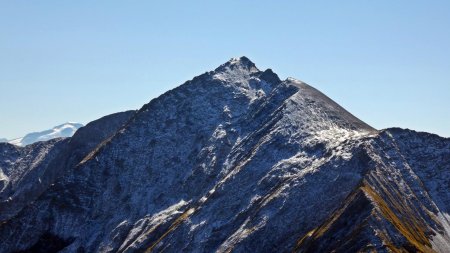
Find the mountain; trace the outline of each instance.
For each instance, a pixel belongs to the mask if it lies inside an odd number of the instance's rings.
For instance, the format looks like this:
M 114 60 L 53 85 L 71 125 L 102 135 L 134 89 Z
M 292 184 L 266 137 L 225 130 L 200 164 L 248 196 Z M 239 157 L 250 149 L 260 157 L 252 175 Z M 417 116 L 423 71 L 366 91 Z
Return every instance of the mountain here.
M 30 133 L 21 138 L 14 139 L 9 141 L 9 143 L 19 146 L 25 146 L 37 142 L 42 141 L 46 141 L 57 138 L 64 137 L 71 137 L 79 128 L 83 126 L 82 124 L 78 123 L 69 122 L 61 125 L 56 126 L 52 129 L 39 132 Z
M 450 139 L 431 134 L 396 128 L 376 130 L 360 120 L 313 87 L 293 78 L 282 80 L 270 69 L 261 71 L 246 57 L 232 59 L 214 70 L 198 76 L 154 99 L 137 111 L 114 114 L 88 124 L 70 138 L 52 140 L 21 147 L 5 143 L 0 144 L 1 191 L 0 196 L 0 252 L 361 252 L 448 252 L 450 248 L 450 197 L 448 190 L 450 183 Z
M 0 138 L 0 143 L 7 142 L 9 141 L 5 138 Z

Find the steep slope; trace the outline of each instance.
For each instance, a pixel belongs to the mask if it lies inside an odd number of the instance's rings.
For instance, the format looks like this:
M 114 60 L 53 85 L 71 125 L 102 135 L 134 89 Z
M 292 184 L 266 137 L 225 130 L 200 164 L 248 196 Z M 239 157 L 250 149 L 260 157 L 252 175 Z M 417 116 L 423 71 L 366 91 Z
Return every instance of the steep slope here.
M 354 252 L 360 250 L 395 251 L 407 250 L 438 251 L 445 252 L 448 235 L 446 219 L 449 198 L 443 186 L 421 183 L 424 178 L 447 185 L 449 140 L 435 136 L 431 139 L 415 132 L 404 134 L 402 130 L 377 131 L 355 117 L 317 90 L 302 82 L 291 78 L 282 81 L 269 69 L 261 72 L 247 57 L 233 59 L 214 70 L 194 78 L 145 105 L 110 137 L 89 146 L 70 164 L 37 198 L 27 202 L 20 212 L 6 217 L 0 227 L 1 252 L 25 251 L 68 252 L 256 252 L 327 251 Z M 427 146 L 427 161 L 422 161 L 414 151 Z M 442 174 L 433 174 L 435 163 L 442 165 Z M 79 140 L 79 145 L 89 141 L 75 136 L 70 141 Z
M 39 132 L 30 133 L 21 138 L 17 138 L 8 142 L 12 144 L 18 146 L 24 146 L 32 144 L 41 141 L 45 141 L 57 138 L 67 137 L 71 137 L 79 128 L 83 127 L 83 125 L 79 123 L 68 122 L 54 127 L 51 129 Z

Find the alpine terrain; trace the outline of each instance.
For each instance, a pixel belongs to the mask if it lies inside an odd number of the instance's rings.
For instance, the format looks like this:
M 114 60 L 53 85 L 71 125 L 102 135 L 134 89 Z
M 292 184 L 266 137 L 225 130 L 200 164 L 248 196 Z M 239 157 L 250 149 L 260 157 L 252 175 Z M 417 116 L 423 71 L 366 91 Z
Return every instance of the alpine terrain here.
M 307 84 L 292 78 L 281 80 L 270 68 L 262 72 L 246 57 L 232 59 L 214 70 L 200 75 L 151 101 L 139 110 L 112 114 L 81 127 L 71 138 L 58 138 L 21 147 L 0 142 L 0 252 L 297 252 L 450 252 L 450 139 L 431 134 L 396 128 L 377 130 L 358 119 L 320 92 Z

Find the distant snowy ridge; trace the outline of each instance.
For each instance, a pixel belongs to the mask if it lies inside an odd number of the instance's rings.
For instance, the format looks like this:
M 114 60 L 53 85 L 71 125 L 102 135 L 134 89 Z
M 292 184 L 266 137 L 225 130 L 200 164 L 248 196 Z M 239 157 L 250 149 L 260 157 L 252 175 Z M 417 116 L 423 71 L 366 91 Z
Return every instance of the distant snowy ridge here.
M 5 138 L 0 138 L 0 143 L 4 142 L 8 142 L 9 141 Z
M 49 140 L 62 137 L 69 137 L 73 136 L 76 131 L 84 125 L 80 123 L 68 122 L 63 124 L 56 126 L 51 129 L 39 132 L 30 133 L 21 138 L 14 139 L 9 141 L 9 143 L 14 145 L 21 146 L 25 146 L 36 142 Z

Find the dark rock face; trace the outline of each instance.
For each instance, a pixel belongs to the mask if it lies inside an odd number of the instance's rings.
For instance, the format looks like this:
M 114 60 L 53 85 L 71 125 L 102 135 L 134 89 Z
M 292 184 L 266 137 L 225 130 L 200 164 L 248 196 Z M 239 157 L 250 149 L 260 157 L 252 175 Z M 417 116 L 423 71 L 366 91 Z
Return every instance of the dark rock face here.
M 70 139 L 60 139 L 20 148 L 0 143 L 1 199 L 0 252 L 30 251 L 91 252 L 316 252 L 399 251 L 446 252 L 449 248 L 449 196 L 446 190 L 450 183 L 450 140 L 433 135 L 398 129 L 378 131 L 361 121 L 314 88 L 295 79 L 280 80 L 272 70 L 261 71 L 247 58 L 233 59 L 214 70 L 197 77 L 151 101 L 138 111 L 107 116 L 82 128 Z
M 54 253 L 59 252 L 72 243 L 73 239 L 69 239 L 65 240 L 54 235 L 48 233 L 44 233 L 35 244 L 26 250 L 16 251 L 16 253 Z

